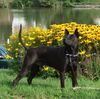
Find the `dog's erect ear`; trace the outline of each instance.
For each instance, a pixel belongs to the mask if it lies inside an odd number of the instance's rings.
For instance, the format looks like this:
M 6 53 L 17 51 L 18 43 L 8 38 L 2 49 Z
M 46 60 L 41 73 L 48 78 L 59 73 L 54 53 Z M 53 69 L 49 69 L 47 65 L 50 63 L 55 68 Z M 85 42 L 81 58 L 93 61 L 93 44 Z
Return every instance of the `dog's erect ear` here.
M 77 27 L 74 33 L 78 39 L 79 36 L 79 33 Z
M 69 32 L 66 28 L 65 30 L 65 35 L 68 35 L 69 33 Z

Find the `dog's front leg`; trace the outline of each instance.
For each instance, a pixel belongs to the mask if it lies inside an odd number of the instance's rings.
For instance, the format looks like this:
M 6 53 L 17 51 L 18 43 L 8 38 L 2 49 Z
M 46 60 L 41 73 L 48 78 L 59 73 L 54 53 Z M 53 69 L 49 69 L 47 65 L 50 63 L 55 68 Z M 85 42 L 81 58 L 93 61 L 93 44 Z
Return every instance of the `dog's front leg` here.
M 71 72 L 72 76 L 71 74 L 72 83 L 73 88 L 74 87 L 78 86 L 77 79 L 77 66 L 73 65 L 72 67 L 71 65 Z
M 61 88 L 65 88 L 64 76 L 64 72 L 60 72 L 60 80 Z

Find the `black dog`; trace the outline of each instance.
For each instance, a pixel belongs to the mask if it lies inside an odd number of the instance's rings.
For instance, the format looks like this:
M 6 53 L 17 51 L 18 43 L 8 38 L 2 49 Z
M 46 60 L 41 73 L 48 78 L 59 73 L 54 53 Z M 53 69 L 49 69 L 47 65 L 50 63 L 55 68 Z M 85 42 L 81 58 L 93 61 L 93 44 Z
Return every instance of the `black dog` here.
M 54 68 L 59 72 L 60 76 L 61 89 L 62 88 L 66 87 L 65 86 L 64 81 L 64 76 L 65 72 L 70 71 L 72 75 L 71 77 L 72 79 L 72 85 L 73 87 L 77 86 L 77 82 L 76 78 L 77 74 L 77 66 L 78 60 L 77 62 L 78 56 L 78 40 L 79 34 L 77 29 L 76 29 L 74 34 L 73 35 L 69 34 L 68 30 L 66 28 L 65 31 L 65 35 L 63 40 L 64 46 L 54 47 L 41 46 L 36 48 L 31 48 L 27 49 L 27 48 L 22 41 L 21 37 L 22 27 L 20 24 L 19 39 L 20 41 L 23 46 L 26 50 L 27 52 L 24 59 L 23 65 L 21 70 L 14 81 L 13 82 L 14 87 L 19 81 L 20 79 L 21 81 L 22 77 L 26 76 L 29 70 L 31 70 L 30 76 L 29 76 L 28 80 L 28 84 L 31 84 L 32 82 L 32 80 L 40 70 L 40 67 L 44 67 L 42 66 L 47 65 Z

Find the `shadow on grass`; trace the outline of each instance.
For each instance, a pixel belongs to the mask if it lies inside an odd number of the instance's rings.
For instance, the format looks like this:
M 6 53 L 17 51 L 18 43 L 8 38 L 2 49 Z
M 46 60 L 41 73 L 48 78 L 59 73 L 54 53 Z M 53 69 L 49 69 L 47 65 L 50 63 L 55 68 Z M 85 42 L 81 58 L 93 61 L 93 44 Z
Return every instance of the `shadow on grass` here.
M 33 83 L 32 85 L 29 85 L 33 87 L 38 87 L 42 86 L 42 88 L 53 88 L 54 89 L 52 85 L 47 84 L 43 84 L 39 83 L 41 84 L 37 83 Z
M 23 86 L 24 87 L 30 87 L 37 88 L 41 87 L 45 89 L 46 88 L 50 89 L 49 88 L 58 89 L 56 87 L 54 88 L 54 86 L 49 84 L 44 83 L 46 84 L 33 82 L 30 86 L 27 82 L 27 81 L 24 82 L 23 81 L 19 82 L 16 86 L 17 87 Z M 13 81 L 9 81 L 5 80 L 1 82 L 0 82 L 2 85 L 3 86 L 7 85 L 5 86 L 10 87 L 12 88 L 13 87 L 12 82 Z

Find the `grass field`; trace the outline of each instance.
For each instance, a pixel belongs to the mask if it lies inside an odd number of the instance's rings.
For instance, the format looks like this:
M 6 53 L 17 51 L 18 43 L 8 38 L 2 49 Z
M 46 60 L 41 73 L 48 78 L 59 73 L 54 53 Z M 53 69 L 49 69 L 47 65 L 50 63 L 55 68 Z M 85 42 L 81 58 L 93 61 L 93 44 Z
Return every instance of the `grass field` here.
M 87 79 L 83 77 L 79 79 L 78 80 L 79 86 L 84 87 L 99 88 L 97 89 L 81 89 L 73 90 L 71 86 L 71 82 L 69 78 L 68 80 L 66 77 L 66 88 L 62 91 L 61 92 L 60 86 L 59 79 L 53 78 L 41 79 L 43 78 L 35 78 L 33 81 L 32 85 L 30 86 L 28 85 L 26 80 L 28 79 L 24 78 L 20 81 L 19 85 L 15 88 L 12 87 L 11 83 L 13 79 L 14 79 L 16 75 L 13 71 L 9 70 L 5 70 L 1 69 L 0 72 L 0 99 L 100 99 L 100 80 L 94 82 Z

